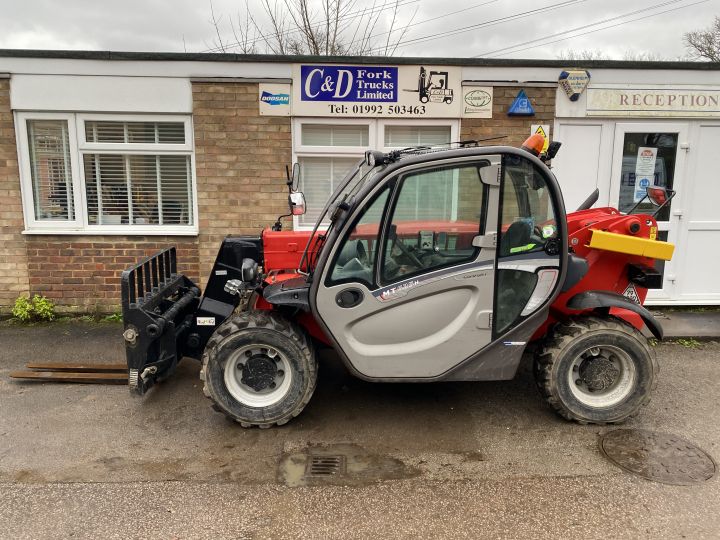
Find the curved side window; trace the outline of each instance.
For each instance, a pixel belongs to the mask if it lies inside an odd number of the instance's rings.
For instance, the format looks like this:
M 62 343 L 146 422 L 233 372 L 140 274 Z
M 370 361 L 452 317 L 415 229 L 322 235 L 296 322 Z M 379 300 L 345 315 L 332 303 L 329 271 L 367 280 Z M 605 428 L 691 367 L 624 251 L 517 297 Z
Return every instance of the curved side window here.
M 520 156 L 506 155 L 503 160 L 503 171 L 501 183 L 501 208 L 499 230 L 495 322 L 495 334 L 502 334 L 518 324 L 535 310 L 526 309 L 535 292 L 541 288 L 538 284 L 540 267 L 559 267 L 559 244 L 555 205 L 547 187 L 545 179 L 534 163 Z M 543 275 L 543 292 L 547 287 L 548 275 Z M 542 305 L 541 300 L 536 307 Z
M 328 280 L 327 286 L 350 282 L 359 282 L 365 284 L 369 289 L 374 287 L 374 268 L 378 250 L 380 228 L 385 208 L 391 189 L 387 185 L 364 206 L 355 222 L 346 235 L 335 254 Z

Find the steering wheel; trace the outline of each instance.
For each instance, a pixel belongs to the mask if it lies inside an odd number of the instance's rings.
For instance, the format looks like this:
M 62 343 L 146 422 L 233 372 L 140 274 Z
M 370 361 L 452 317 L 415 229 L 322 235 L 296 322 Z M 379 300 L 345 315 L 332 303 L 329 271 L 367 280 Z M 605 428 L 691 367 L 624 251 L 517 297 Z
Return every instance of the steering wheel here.
M 396 233 L 392 236 L 393 243 L 392 250 L 397 246 L 404 255 L 419 269 L 423 268 L 423 263 L 404 245 L 402 241 L 400 241 Z
M 356 241 L 356 258 L 367 267 L 369 264 L 369 260 L 368 255 L 366 249 L 364 245 L 361 241 Z

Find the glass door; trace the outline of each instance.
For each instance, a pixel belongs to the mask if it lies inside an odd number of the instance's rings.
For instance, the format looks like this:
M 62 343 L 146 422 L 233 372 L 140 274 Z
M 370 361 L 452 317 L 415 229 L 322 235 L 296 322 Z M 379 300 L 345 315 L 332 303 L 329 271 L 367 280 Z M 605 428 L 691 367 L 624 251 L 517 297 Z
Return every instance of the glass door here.
M 677 194 L 670 204 L 666 205 L 656 217 L 658 224 L 658 239 L 676 244 L 679 231 L 679 222 L 682 218 L 681 202 L 683 198 L 683 181 L 684 163 L 687 147 L 688 125 L 680 123 L 617 123 L 615 133 L 610 203 L 622 212 L 628 212 L 644 197 L 646 187 L 656 186 L 675 190 Z M 671 300 L 675 297 L 675 285 L 674 262 L 682 256 L 677 248 L 672 262 L 657 261 L 656 266 L 664 275 L 663 288 L 649 291 L 647 299 L 650 303 L 660 303 Z M 645 211 L 651 213 L 656 210 L 651 203 L 645 202 L 636 209 L 635 213 Z

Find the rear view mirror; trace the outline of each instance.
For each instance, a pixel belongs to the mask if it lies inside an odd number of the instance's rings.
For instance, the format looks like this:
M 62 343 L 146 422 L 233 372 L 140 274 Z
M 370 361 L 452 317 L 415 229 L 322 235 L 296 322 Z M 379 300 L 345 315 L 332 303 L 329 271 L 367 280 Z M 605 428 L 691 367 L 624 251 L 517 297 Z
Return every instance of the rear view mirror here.
M 292 170 L 291 187 L 291 191 L 297 191 L 299 183 L 300 177 L 300 165 L 296 162 L 293 166 Z
M 669 196 L 668 192 L 665 188 L 655 187 L 647 187 L 647 196 L 650 201 L 656 206 L 662 207 L 675 194 L 670 190 L 671 194 Z
M 289 205 L 291 210 L 291 214 L 295 216 L 305 214 L 306 210 L 306 205 L 304 195 L 302 192 L 291 192 L 288 198 Z
M 632 207 L 627 213 L 628 215 L 633 214 L 636 209 L 647 199 L 657 208 L 652 215 L 654 218 L 660 211 L 660 210 L 668 204 L 677 193 L 673 190 L 655 186 L 646 187 L 646 195 Z

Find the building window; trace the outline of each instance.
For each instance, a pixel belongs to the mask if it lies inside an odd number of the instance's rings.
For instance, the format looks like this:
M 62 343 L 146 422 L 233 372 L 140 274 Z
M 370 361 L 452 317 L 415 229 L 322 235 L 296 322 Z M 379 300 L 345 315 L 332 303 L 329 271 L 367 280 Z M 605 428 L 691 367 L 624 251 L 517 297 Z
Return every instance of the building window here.
M 29 158 L 31 165 L 31 178 L 33 198 L 33 215 L 36 220 L 53 221 L 73 221 L 74 214 L 73 190 L 70 161 L 70 148 L 67 122 L 62 120 L 27 120 Z
M 23 187 L 27 232 L 48 233 L 161 234 L 195 234 L 197 230 L 191 122 L 189 117 L 168 117 L 125 116 L 121 118 L 106 115 L 18 113 L 17 121 L 23 176 Z
M 451 120 L 406 120 L 308 119 L 296 119 L 294 125 L 294 155 L 301 168 L 300 190 L 304 192 L 307 203 L 307 213 L 295 219 L 295 227 L 301 229 L 313 228 L 326 202 L 344 176 L 351 170 L 367 149 L 389 150 L 414 146 L 445 144 L 457 140 L 458 122 Z M 452 179 L 442 178 L 444 196 L 449 199 L 452 194 Z

